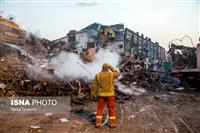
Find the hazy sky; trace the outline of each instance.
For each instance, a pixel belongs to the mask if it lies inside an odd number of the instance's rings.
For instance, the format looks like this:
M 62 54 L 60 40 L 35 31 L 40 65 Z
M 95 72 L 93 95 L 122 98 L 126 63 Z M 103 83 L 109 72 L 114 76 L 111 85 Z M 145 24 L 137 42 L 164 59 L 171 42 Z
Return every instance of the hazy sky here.
M 130 0 L 117 0 L 119 1 L 113 0 L 83 0 L 76 0 L 72 1 L 66 0 L 44 0 L 40 1 L 32 0 L 1 0 L 1 10 L 3 9 L 5 18 L 6 16 L 13 15 L 17 22 L 24 26 L 25 29 L 34 33 L 38 34 L 42 37 L 52 40 L 65 36 L 68 31 L 74 29 L 79 30 L 87 26 L 92 23 L 97 22 L 102 24 L 109 25 L 120 23 L 124 23 L 125 27 L 143 34 L 151 38 L 154 42 L 156 41 L 166 48 L 168 44 L 168 42 L 174 39 L 179 39 L 185 35 L 189 35 L 193 39 L 195 46 L 198 42 L 199 32 L 199 7 L 200 5 L 198 0 L 176 0 L 166 1 L 156 0 L 152 1 Z M 184 44 L 192 45 L 188 38 L 184 38 Z

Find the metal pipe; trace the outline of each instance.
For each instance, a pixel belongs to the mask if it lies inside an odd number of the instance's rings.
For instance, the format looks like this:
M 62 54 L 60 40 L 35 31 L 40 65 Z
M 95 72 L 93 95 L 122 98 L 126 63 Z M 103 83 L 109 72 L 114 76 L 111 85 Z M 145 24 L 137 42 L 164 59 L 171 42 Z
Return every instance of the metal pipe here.
M 194 48 L 195 46 L 192 39 L 189 35 L 185 35 L 180 39 L 174 39 L 170 41 L 169 42 L 170 45 L 173 41 L 178 41 L 183 42 L 183 39 L 187 37 L 188 39 L 189 37 L 189 41 L 190 40 L 192 45 L 193 45 Z
M 189 37 L 189 39 L 194 47 L 195 47 L 195 46 L 191 37 L 187 35 L 184 35 L 181 39 L 182 42 L 183 40 L 183 39 L 187 37 L 188 39 Z

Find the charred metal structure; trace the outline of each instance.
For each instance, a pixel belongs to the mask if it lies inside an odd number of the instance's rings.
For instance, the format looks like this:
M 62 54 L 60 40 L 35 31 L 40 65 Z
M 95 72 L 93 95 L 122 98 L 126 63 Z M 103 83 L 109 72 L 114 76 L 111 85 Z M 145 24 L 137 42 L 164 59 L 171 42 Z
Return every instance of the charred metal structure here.
M 168 53 L 170 57 L 168 62 L 171 64 L 171 75 L 178 77 L 182 82 L 183 85 L 187 87 L 189 87 L 200 88 L 199 82 L 200 80 L 200 44 L 197 45 L 197 47 L 189 47 L 181 45 L 176 45 L 172 43 L 170 46 Z

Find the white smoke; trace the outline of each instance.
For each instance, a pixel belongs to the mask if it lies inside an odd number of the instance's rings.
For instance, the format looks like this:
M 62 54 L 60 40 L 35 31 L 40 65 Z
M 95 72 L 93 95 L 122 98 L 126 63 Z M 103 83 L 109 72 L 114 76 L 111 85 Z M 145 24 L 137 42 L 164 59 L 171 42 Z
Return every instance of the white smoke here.
M 84 64 L 83 62 L 77 54 L 73 53 L 61 52 L 58 56 L 53 58 L 50 63 L 51 64 L 53 65 L 55 70 L 54 71 L 57 77 L 64 79 L 66 78 L 73 79 L 79 79 L 81 78 L 90 80 L 94 78 L 96 73 L 100 72 L 102 69 L 102 65 L 105 63 L 107 63 L 115 67 L 117 66 L 120 60 L 120 56 L 116 53 L 115 52 L 111 52 L 108 50 L 104 50 L 102 49 L 98 51 L 94 60 L 90 63 Z

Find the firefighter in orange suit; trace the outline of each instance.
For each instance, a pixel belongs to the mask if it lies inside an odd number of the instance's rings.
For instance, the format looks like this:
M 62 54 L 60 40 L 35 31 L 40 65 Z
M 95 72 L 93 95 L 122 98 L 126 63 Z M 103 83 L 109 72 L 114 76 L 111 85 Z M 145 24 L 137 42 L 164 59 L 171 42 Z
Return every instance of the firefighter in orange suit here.
M 97 74 L 96 74 L 95 78 L 92 83 L 92 88 L 91 92 L 92 96 L 96 97 L 97 95 L 97 106 L 96 123 L 95 127 L 100 127 L 102 119 L 102 114 L 104 109 L 104 105 L 107 104 L 108 109 L 109 113 L 109 117 L 110 127 L 116 127 L 116 119 L 115 106 L 114 81 L 118 76 L 119 78 L 120 73 L 113 67 L 106 63 L 102 65 L 102 71 Z

